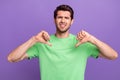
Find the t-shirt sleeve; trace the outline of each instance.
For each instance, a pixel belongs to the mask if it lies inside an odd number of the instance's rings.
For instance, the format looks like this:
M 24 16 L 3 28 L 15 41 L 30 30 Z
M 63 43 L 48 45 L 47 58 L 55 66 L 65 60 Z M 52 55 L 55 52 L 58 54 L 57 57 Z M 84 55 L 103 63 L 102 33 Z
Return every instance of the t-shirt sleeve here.
M 99 50 L 96 46 L 91 43 L 89 43 L 89 48 L 90 56 L 94 58 L 98 58 L 99 56 L 99 52 L 100 54 Z
M 33 58 L 38 57 L 39 49 L 38 48 L 38 44 L 36 42 L 36 44 L 29 48 L 26 52 L 28 56 L 28 60 L 29 59 Z

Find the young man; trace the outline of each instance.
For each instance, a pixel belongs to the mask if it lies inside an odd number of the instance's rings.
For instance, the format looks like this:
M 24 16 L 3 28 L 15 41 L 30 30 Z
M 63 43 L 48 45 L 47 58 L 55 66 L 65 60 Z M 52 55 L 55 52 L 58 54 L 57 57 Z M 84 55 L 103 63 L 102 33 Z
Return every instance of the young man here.
M 117 58 L 118 56 L 117 52 L 105 43 L 94 37 L 94 36 L 83 30 L 78 33 L 76 37 L 72 34 L 70 34 L 69 29 L 73 22 L 74 13 L 72 8 L 68 5 L 59 5 L 54 12 L 54 19 L 56 26 L 56 33 L 52 35 L 49 35 L 46 31 L 42 31 L 35 36 L 34 36 L 24 43 L 11 52 L 8 57 L 8 61 L 13 62 L 21 61 L 21 60 L 30 58 L 38 57 L 40 62 L 41 80 L 84 80 L 84 74 L 88 57 L 91 57 L 98 58 L 99 56 L 105 58 L 112 60 Z

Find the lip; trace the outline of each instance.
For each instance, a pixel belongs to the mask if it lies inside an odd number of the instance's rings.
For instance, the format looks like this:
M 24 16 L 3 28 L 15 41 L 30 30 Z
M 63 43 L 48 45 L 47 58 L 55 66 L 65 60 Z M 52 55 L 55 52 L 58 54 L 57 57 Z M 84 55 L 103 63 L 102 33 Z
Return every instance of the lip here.
M 62 28 L 64 28 L 66 26 L 62 24 L 62 25 L 59 26 Z
M 60 29 L 65 29 L 65 26 L 60 26 Z
M 66 24 L 63 24 L 63 23 L 59 25 L 61 27 L 59 28 L 63 28 L 62 29 L 66 27 Z

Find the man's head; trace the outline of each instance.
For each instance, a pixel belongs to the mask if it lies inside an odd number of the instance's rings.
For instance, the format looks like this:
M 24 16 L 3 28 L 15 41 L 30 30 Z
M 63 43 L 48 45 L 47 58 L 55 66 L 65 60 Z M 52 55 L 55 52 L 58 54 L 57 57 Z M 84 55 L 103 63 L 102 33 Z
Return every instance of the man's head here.
M 70 27 L 73 22 L 74 12 L 72 8 L 68 5 L 61 5 L 57 7 L 54 12 L 54 18 L 57 30 L 57 32 L 62 33 L 68 32 Z

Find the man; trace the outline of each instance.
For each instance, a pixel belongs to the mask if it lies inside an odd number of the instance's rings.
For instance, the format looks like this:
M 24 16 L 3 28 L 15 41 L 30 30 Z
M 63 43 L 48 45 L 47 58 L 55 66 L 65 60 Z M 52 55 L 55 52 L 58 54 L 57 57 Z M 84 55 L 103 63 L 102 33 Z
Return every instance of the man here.
M 21 60 L 30 58 L 38 57 L 40 62 L 40 68 L 41 76 L 41 80 L 84 80 L 84 74 L 88 57 L 92 57 L 96 58 L 101 57 L 106 58 L 112 60 L 117 58 L 118 56 L 117 52 L 105 43 L 94 37 L 94 36 L 83 30 L 78 33 L 76 37 L 72 34 L 70 34 L 69 29 L 73 22 L 74 12 L 72 8 L 68 5 L 61 5 L 57 7 L 54 12 L 54 19 L 56 26 L 56 33 L 52 35 L 49 35 L 48 32 L 45 31 L 41 31 L 41 32 L 34 36 L 24 43 L 11 52 L 8 57 L 8 61 L 13 62 L 21 61 Z

